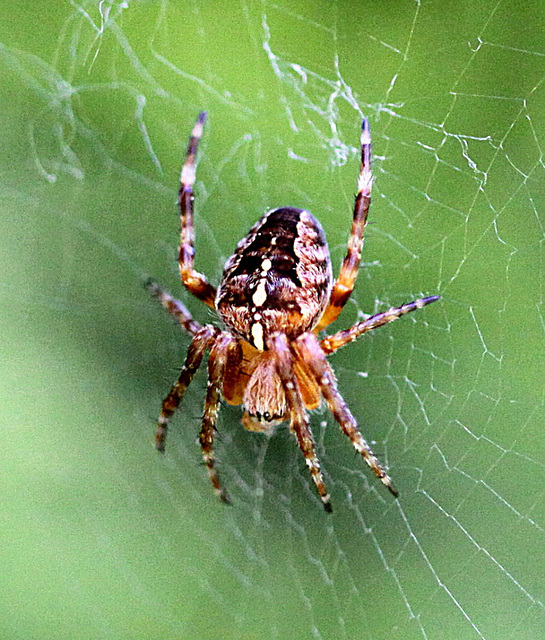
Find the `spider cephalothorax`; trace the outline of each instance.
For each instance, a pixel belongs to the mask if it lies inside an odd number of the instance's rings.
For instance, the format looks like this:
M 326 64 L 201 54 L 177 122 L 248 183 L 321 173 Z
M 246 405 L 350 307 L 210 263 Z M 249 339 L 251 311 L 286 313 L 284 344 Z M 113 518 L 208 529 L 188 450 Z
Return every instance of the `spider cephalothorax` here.
M 207 390 L 200 439 L 204 460 L 214 488 L 223 501 L 230 502 L 216 472 L 213 445 L 220 395 L 231 405 L 244 405 L 242 425 L 252 431 L 269 431 L 282 421 L 289 421 L 326 510 L 331 511 L 330 498 L 324 483 L 309 423 L 308 411 L 318 407 L 324 399 L 343 431 L 374 472 L 393 494 L 398 495 L 389 477 L 360 433 L 356 422 L 338 390 L 334 373 L 326 357 L 362 334 L 437 300 L 439 296 L 422 298 L 373 316 L 343 331 L 319 339 L 318 334 L 336 319 L 352 292 L 358 271 L 372 183 L 370 164 L 370 135 L 367 120 L 363 121 L 361 140 L 361 165 L 348 250 L 338 278 L 334 282 L 328 248 L 321 225 L 308 211 L 290 207 L 274 209 L 265 214 L 239 243 L 232 257 L 228 260 L 217 292 L 204 276 L 194 270 L 193 189 L 195 178 L 195 156 L 206 116 L 204 112 L 199 115 L 191 136 L 181 176 L 180 201 L 182 231 L 179 258 L 181 280 L 189 291 L 217 311 L 223 326 L 199 325 L 183 305 L 150 281 L 148 288 L 193 338 L 180 376 L 163 403 L 156 434 L 156 448 L 163 452 L 169 419 L 177 408 L 205 353 L 209 349 Z

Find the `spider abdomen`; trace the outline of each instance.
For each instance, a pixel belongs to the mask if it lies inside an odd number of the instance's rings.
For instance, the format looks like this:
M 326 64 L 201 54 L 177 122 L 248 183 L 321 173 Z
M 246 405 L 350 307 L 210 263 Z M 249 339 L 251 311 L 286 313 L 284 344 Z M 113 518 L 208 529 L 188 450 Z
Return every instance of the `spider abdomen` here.
M 320 224 L 308 211 L 295 208 L 279 208 L 268 212 L 254 225 L 245 238 L 238 243 L 236 250 L 226 264 L 216 298 L 216 307 L 224 323 L 238 335 L 260 350 L 266 350 L 268 335 L 282 331 L 291 339 L 311 329 L 316 325 L 328 302 L 333 280 L 330 257 L 324 233 Z

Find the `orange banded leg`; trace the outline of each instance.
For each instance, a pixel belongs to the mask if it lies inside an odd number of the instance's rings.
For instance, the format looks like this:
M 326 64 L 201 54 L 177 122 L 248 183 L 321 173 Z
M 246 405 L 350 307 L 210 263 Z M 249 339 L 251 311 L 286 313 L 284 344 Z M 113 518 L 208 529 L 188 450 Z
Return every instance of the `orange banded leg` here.
M 325 509 L 328 513 L 332 511 L 330 500 L 315 450 L 315 445 L 312 432 L 309 423 L 309 418 L 301 397 L 294 371 L 294 358 L 285 334 L 279 334 L 271 339 L 270 347 L 275 353 L 278 373 L 281 379 L 290 413 L 290 427 L 294 432 L 301 450 Z
M 317 333 L 325 328 L 337 318 L 352 293 L 357 276 L 360 263 L 363 244 L 364 231 L 367 220 L 371 197 L 371 191 L 373 179 L 371 169 L 371 140 L 368 120 L 364 118 L 362 123 L 361 138 L 361 160 L 360 171 L 358 179 L 351 231 L 348 243 L 347 253 L 342 264 L 339 276 L 333 287 L 328 304 L 314 332 Z
M 189 347 L 185 362 L 179 375 L 178 379 L 163 402 L 161 412 L 158 421 L 155 439 L 155 446 L 158 451 L 164 452 L 165 448 L 165 443 L 169 421 L 181 402 L 187 388 L 191 382 L 194 375 L 201 363 L 206 349 L 210 347 L 217 336 L 218 330 L 211 325 L 205 325 L 195 335 Z
M 319 341 L 322 353 L 329 355 L 348 343 L 353 341 L 362 334 L 393 321 L 406 314 L 421 308 L 440 299 L 440 295 L 434 295 L 428 297 L 415 300 L 384 312 L 373 315 L 365 320 L 354 325 L 348 329 L 340 331 Z
M 220 390 L 223 380 L 229 351 L 235 340 L 229 334 L 223 333 L 211 350 L 208 363 L 208 380 L 207 391 L 199 440 L 202 449 L 203 459 L 207 469 L 209 477 L 216 493 L 223 502 L 230 504 L 231 500 L 223 488 L 218 474 L 215 467 L 215 458 L 213 450 L 214 439 L 220 402 Z
M 203 326 L 193 319 L 190 313 L 180 300 L 175 299 L 167 292 L 162 289 L 158 284 L 151 280 L 145 282 L 145 286 L 152 296 L 156 298 L 168 312 L 175 317 L 183 328 L 191 335 L 196 335 Z
M 338 390 L 335 377 L 315 335 L 311 333 L 305 333 L 296 340 L 296 348 L 313 374 L 317 382 L 329 408 L 345 435 L 349 437 L 354 447 L 363 457 L 374 473 L 394 496 L 399 495 L 389 476 L 378 460 L 368 444 L 361 434 L 356 421 Z
M 197 118 L 188 145 L 184 164 L 181 173 L 181 184 L 179 194 L 179 201 L 181 220 L 181 241 L 179 251 L 179 267 L 181 280 L 186 287 L 194 296 L 203 301 L 211 308 L 215 308 L 216 289 L 209 283 L 204 275 L 194 270 L 194 234 L 193 203 L 194 199 L 193 188 L 196 176 L 196 155 L 199 141 L 202 135 L 204 123 L 206 119 L 206 112 L 201 112 Z

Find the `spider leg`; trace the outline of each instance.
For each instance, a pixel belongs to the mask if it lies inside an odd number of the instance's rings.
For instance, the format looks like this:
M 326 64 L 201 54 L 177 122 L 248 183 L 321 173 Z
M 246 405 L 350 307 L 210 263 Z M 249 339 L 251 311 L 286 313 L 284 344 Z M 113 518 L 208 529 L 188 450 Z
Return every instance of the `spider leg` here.
M 364 118 L 362 123 L 361 138 L 361 163 L 357 186 L 358 190 L 356 194 L 351 231 L 348 243 L 347 253 L 342 264 L 339 275 L 331 292 L 329 302 L 314 332 L 318 333 L 334 321 L 339 315 L 352 293 L 357 276 L 360 263 L 363 244 L 364 231 L 367 220 L 371 199 L 371 191 L 373 179 L 371 169 L 371 140 L 368 120 Z
M 319 461 L 316 455 L 313 435 L 310 428 L 308 414 L 304 406 L 294 371 L 294 357 L 285 334 L 280 333 L 271 338 L 269 346 L 274 352 L 276 360 L 278 373 L 282 382 L 286 398 L 290 411 L 290 428 L 294 431 L 300 448 L 322 501 L 325 511 L 332 512 L 330 498 L 322 474 Z
M 216 338 L 218 333 L 218 329 L 211 325 L 204 325 L 195 335 L 189 347 L 185 362 L 177 380 L 164 400 L 162 404 L 161 412 L 159 416 L 155 438 L 155 443 L 156 449 L 162 452 L 165 450 L 165 443 L 169 420 L 178 407 L 194 375 L 201 363 L 205 350 L 211 346 Z
M 195 336 L 202 327 L 202 325 L 193 319 L 190 313 L 180 300 L 175 299 L 167 292 L 162 289 L 158 284 L 149 279 L 144 285 L 151 295 L 157 299 L 168 312 L 176 318 L 184 330 L 191 335 Z
M 326 355 L 333 353 L 346 344 L 353 341 L 362 334 L 393 321 L 406 314 L 421 308 L 440 299 L 440 295 L 435 295 L 415 300 L 402 305 L 374 315 L 354 325 L 348 329 L 340 331 L 324 338 L 319 343 L 322 351 Z
M 179 267 L 181 280 L 189 292 L 212 308 L 215 308 L 216 288 L 209 283 L 204 275 L 194 270 L 194 238 L 193 203 L 194 199 L 193 188 L 196 175 L 196 155 L 199 141 L 202 135 L 204 123 L 206 119 L 206 112 L 201 112 L 197 118 L 189 140 L 184 164 L 181 173 L 181 182 L 179 194 L 179 201 L 181 220 L 181 241 L 179 251 Z
M 220 402 L 220 389 L 223 379 L 229 350 L 236 342 L 234 338 L 226 333 L 222 333 L 211 350 L 208 363 L 208 382 L 201 429 L 199 439 L 205 464 L 207 468 L 208 474 L 217 495 L 224 502 L 230 505 L 231 501 L 223 487 L 215 467 L 215 458 L 213 450 L 213 445 Z
M 389 476 L 381 465 L 368 444 L 361 434 L 356 421 L 338 390 L 334 374 L 320 346 L 320 342 L 313 333 L 304 333 L 296 341 L 296 348 L 315 378 L 330 410 L 343 431 L 350 439 L 354 447 L 363 457 L 371 469 L 394 496 L 399 495 Z

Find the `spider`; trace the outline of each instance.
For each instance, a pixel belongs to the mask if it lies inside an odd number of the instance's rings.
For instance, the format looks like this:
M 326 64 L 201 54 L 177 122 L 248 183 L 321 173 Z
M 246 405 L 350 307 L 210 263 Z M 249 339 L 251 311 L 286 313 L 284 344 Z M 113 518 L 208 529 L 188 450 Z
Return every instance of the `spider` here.
M 196 154 L 206 118 L 206 111 L 198 116 L 190 137 L 182 170 L 179 203 L 181 218 L 181 240 L 178 257 L 181 280 L 190 293 L 217 312 L 223 328 L 210 324 L 202 325 L 193 319 L 186 307 L 151 280 L 145 286 L 192 337 L 185 361 L 178 378 L 163 402 L 155 437 L 155 448 L 163 453 L 169 422 L 208 349 L 208 381 L 199 440 L 208 474 L 216 493 L 223 502 L 230 503 L 230 498 L 221 483 L 216 469 L 213 445 L 221 395 L 228 404 L 245 406 L 241 424 L 248 430 L 269 433 L 280 423 L 287 421 L 297 440 L 325 510 L 331 512 L 331 503 L 316 453 L 308 411 L 317 408 L 324 400 L 342 430 L 375 474 L 394 496 L 399 495 L 390 478 L 359 431 L 357 423 L 338 390 L 335 375 L 326 357 L 365 333 L 438 300 L 438 295 L 418 299 L 367 318 L 349 328 L 321 338 L 318 334 L 336 319 L 352 293 L 359 267 L 372 187 L 370 130 L 367 119 L 363 119 L 361 134 L 361 162 L 348 248 L 337 279 L 333 279 L 331 261 L 322 225 L 307 210 L 291 207 L 281 207 L 265 213 L 238 244 L 234 253 L 226 262 L 218 289 L 194 268 L 193 187 L 196 175 Z

